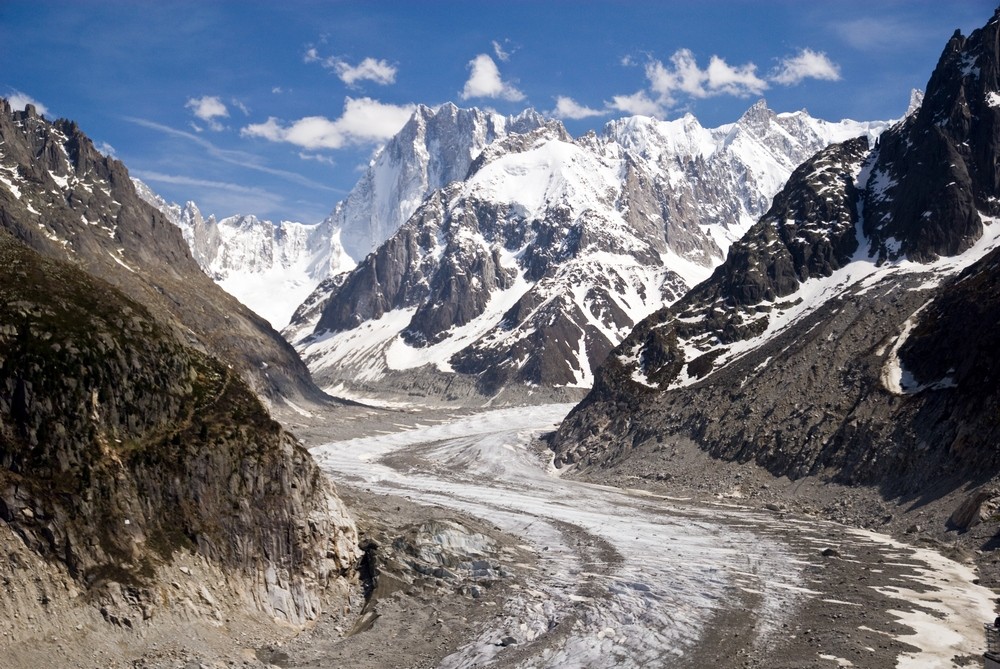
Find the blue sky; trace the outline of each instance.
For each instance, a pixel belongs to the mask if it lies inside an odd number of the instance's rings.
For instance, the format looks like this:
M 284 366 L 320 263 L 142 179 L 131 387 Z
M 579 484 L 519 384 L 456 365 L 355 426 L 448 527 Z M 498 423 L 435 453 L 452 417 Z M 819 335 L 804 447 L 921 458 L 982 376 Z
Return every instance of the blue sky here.
M 0 0 L 0 96 L 38 103 L 49 118 L 70 117 L 98 144 L 170 201 L 196 200 L 206 214 L 254 213 L 266 218 L 318 222 L 346 195 L 380 143 L 400 129 L 414 104 L 480 106 L 510 115 L 528 107 L 562 118 L 575 137 L 613 118 L 639 113 L 670 119 L 691 111 L 708 127 L 731 122 L 761 96 L 777 111 L 807 110 L 820 118 L 889 119 L 904 113 L 911 88 L 923 88 L 947 40 L 956 28 L 967 34 L 988 21 L 996 5 L 976 0 L 783 2 L 702 0 L 698 2 L 554 1 L 267 2 L 128 2 Z

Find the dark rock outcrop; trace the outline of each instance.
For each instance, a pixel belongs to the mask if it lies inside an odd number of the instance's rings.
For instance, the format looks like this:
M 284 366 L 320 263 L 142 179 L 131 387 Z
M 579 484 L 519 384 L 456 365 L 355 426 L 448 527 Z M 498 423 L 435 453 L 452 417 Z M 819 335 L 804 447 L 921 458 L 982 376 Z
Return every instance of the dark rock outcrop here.
M 880 260 L 906 257 L 921 263 L 964 252 L 981 236 L 983 228 L 980 212 L 993 216 L 1000 214 L 1000 170 L 997 159 L 1000 137 L 1000 22 L 995 18 L 967 38 L 958 32 L 950 39 L 930 80 L 921 107 L 902 124 L 883 134 L 864 203 L 865 232 L 871 239 Z
M 296 624 L 318 616 L 321 595 L 330 584 L 352 573 L 357 555 L 357 537 L 352 522 L 308 454 L 274 422 L 240 375 L 209 355 L 178 342 L 170 328 L 158 322 L 153 311 L 72 264 L 45 258 L 0 230 L 0 532 L 14 532 L 31 551 L 65 570 L 105 612 L 107 618 L 140 620 L 161 602 L 157 573 L 179 553 L 196 554 L 241 581 L 256 609 Z M 131 605 L 147 613 L 117 611 Z
M 0 227 L 47 257 L 68 261 L 101 278 L 149 308 L 157 320 L 170 325 L 181 340 L 204 349 L 239 370 L 256 391 L 265 396 L 299 396 L 319 400 L 323 397 L 293 349 L 262 319 L 214 284 L 195 263 L 180 232 L 162 213 L 140 199 L 123 163 L 99 153 L 77 124 L 67 120 L 47 121 L 32 110 L 14 112 L 5 100 L 0 102 Z

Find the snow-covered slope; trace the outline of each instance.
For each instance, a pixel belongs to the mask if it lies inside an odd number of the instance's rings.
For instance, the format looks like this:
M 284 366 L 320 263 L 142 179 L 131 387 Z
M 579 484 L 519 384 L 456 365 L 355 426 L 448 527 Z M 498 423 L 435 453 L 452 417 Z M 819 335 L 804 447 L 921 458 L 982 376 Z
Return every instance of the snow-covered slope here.
M 465 177 L 471 164 L 485 146 L 512 133 L 528 132 L 540 127 L 561 128 L 558 123 L 529 110 L 512 118 L 477 109 L 459 109 L 450 103 L 434 109 L 420 105 L 402 130 L 380 149 L 348 196 L 336 205 L 329 217 L 317 225 L 283 221 L 277 225 L 248 214 L 216 220 L 214 216 L 204 217 L 192 201 L 183 206 L 166 202 L 141 181 L 135 180 L 137 190 L 144 199 L 165 213 L 183 232 L 199 265 L 228 292 L 269 320 L 275 328 L 285 327 L 298 306 L 324 300 L 339 274 L 346 272 L 398 229 L 431 191 Z M 303 318 L 295 327 L 301 330 Z
M 340 230 L 343 247 L 350 257 L 360 260 L 391 236 L 413 213 L 430 192 L 465 177 L 473 161 L 487 145 L 510 134 L 525 133 L 541 127 L 555 128 L 559 123 L 544 118 L 530 109 L 517 116 L 509 117 L 478 109 L 461 109 L 449 103 L 436 108 L 419 106 L 405 126 L 380 150 L 347 198 L 339 203 L 323 224 L 334 230 Z
M 722 261 L 726 249 L 766 210 L 771 198 L 798 163 L 829 143 L 853 135 L 877 136 L 887 123 L 822 122 L 803 113 L 775 114 L 761 100 L 734 124 L 706 130 L 691 115 L 669 123 L 638 117 L 611 122 L 600 136 L 592 133 L 573 142 L 560 127 L 546 126 L 493 141 L 469 166 L 467 179 L 433 193 L 398 231 L 331 290 L 331 298 L 310 304 L 317 325 L 307 336 L 287 330 L 321 384 L 397 384 L 400 373 L 459 373 L 473 379 L 480 393 L 492 394 L 512 385 L 589 388 L 593 369 L 639 320 L 679 296 Z
M 348 270 L 354 266 L 353 260 L 344 253 L 336 233 L 321 225 L 283 221 L 278 224 L 249 215 L 238 215 L 217 220 L 213 215 L 205 218 L 195 203 L 189 201 L 183 206 L 167 202 L 140 180 L 133 179 L 138 195 L 160 210 L 181 230 L 194 258 L 206 273 L 224 289 L 271 323 L 272 327 L 279 329 L 288 324 L 292 314 L 324 278 L 331 274 Z

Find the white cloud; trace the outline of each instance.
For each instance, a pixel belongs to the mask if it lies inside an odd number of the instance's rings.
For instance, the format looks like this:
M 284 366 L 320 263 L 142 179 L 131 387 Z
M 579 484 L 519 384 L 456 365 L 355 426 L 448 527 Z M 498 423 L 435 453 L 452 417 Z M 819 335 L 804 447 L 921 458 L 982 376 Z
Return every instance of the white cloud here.
M 34 106 L 38 114 L 45 116 L 49 113 L 47 107 L 30 96 L 22 92 L 12 88 L 6 97 L 13 111 L 23 111 L 28 103 Z
M 768 87 L 768 83 L 756 75 L 756 65 L 749 63 L 739 66 L 732 66 L 719 56 L 712 55 L 707 68 L 701 70 L 691 50 L 681 48 L 671 57 L 669 66 L 657 60 L 651 60 L 646 66 L 646 74 L 651 90 L 657 94 L 659 104 L 668 106 L 673 105 L 679 92 L 695 98 L 705 98 L 721 95 L 744 97 L 761 94 Z
M 112 145 L 105 141 L 102 141 L 95 144 L 96 148 L 103 154 L 110 157 L 116 157 L 116 151 Z
M 504 45 L 494 39 L 492 42 L 493 49 L 496 56 L 501 62 L 506 62 L 509 60 L 511 53 L 510 51 L 504 49 Z M 505 40 L 505 44 L 509 41 Z
M 334 166 L 336 165 L 336 161 L 329 156 L 321 154 L 315 153 L 299 152 L 299 157 L 304 160 L 310 160 Z
M 229 117 L 229 112 L 226 106 L 218 96 L 204 96 L 200 98 L 190 98 L 185 105 L 186 108 L 191 109 L 193 114 L 198 118 L 205 122 L 212 130 L 217 131 L 222 130 L 224 126 L 215 119 L 220 118 L 224 118 Z M 196 128 L 200 133 L 200 128 Z
M 832 81 L 837 81 L 841 79 L 839 66 L 832 62 L 824 52 L 816 52 L 806 48 L 797 55 L 782 59 L 775 71 L 771 73 L 770 79 L 777 83 L 785 85 L 795 85 L 808 78 Z
M 275 142 L 286 142 L 311 150 L 340 148 L 348 144 L 373 143 L 387 140 L 399 131 L 412 114 L 414 106 L 385 104 L 367 97 L 356 99 L 347 97 L 343 113 L 336 121 L 320 116 L 305 117 L 286 125 L 271 116 L 265 123 L 247 125 L 241 131 L 242 136 L 263 138 Z
M 479 54 L 468 64 L 471 74 L 460 95 L 463 100 L 474 98 L 500 98 L 514 102 L 525 100 L 525 95 L 511 84 L 502 80 L 499 70 L 491 57 L 486 54 Z
M 367 80 L 382 85 L 393 84 L 398 69 L 383 59 L 377 60 L 371 57 L 366 57 L 357 66 L 351 66 L 345 61 L 339 60 L 334 65 L 334 69 L 341 80 L 350 87 L 359 81 Z
M 242 112 L 244 115 L 248 116 L 250 115 L 250 111 L 246 104 L 239 100 L 235 98 L 231 99 L 231 104 Z
M 628 114 L 650 116 L 661 116 L 665 111 L 663 105 L 651 99 L 645 91 L 639 91 L 631 95 L 621 95 L 613 96 L 612 101 L 608 104 L 609 108 Z
M 607 108 L 631 114 L 661 116 L 681 103 L 684 98 L 703 99 L 722 95 L 738 97 L 760 96 L 774 83 L 785 85 L 795 85 L 809 78 L 832 80 L 840 80 L 839 67 L 828 58 L 825 53 L 804 49 L 799 54 L 782 59 L 777 67 L 765 77 L 759 75 L 755 64 L 751 62 L 734 66 L 718 55 L 712 55 L 706 68 L 700 66 L 691 50 L 683 48 L 676 51 L 667 63 L 651 58 L 646 62 L 645 71 L 648 87 L 630 95 L 615 95 Z M 620 61 L 623 66 L 635 65 L 635 61 L 627 56 Z M 567 99 L 567 118 L 572 118 L 571 100 Z
M 550 114 L 560 119 L 580 119 L 603 115 L 605 112 L 601 110 L 591 108 L 580 104 L 571 98 L 564 96 L 558 96 L 556 99 L 556 107 Z
M 305 63 L 319 62 L 322 67 L 333 70 L 344 83 L 352 87 L 362 81 L 370 81 L 382 85 L 394 84 L 398 68 L 384 59 L 376 59 L 372 57 L 366 57 L 356 65 L 352 65 L 344 59 L 336 56 L 321 57 L 316 48 L 309 48 L 304 55 L 303 59 Z
M 280 94 L 284 93 L 284 89 L 280 86 L 276 86 L 271 89 L 272 94 Z

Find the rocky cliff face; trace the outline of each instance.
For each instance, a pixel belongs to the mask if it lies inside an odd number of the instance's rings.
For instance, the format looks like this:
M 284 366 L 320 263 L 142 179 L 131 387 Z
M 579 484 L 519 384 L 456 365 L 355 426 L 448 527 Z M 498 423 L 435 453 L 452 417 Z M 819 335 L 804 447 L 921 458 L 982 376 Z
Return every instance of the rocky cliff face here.
M 794 166 L 834 138 L 878 134 L 883 125 L 820 122 L 803 113 L 775 114 L 761 100 L 735 124 L 706 130 L 691 116 L 669 123 L 638 117 L 610 123 L 602 136 L 590 134 L 574 142 L 559 125 L 546 125 L 493 140 L 470 164 L 465 178 L 431 194 L 401 228 L 331 290 L 329 299 L 309 303 L 317 323 L 313 332 L 294 340 L 321 385 L 359 382 L 396 388 L 404 379 L 436 374 L 459 378 L 481 396 L 563 388 L 572 393 L 591 386 L 594 369 L 643 317 L 678 297 L 722 260 L 724 249 L 758 217 Z
M 887 496 L 913 493 L 943 481 L 951 485 L 990 478 L 1000 465 L 995 452 L 997 392 L 985 379 L 994 365 L 983 356 L 997 344 L 994 314 L 1000 232 L 994 218 L 997 199 L 994 160 L 1000 150 L 995 129 L 1000 111 L 989 102 L 996 96 L 1000 17 L 994 17 L 984 28 L 949 41 L 920 109 L 886 132 L 874 147 L 862 138 L 831 147 L 797 169 L 767 214 L 736 244 L 712 277 L 674 304 L 641 322 L 600 368 L 594 389 L 564 422 L 554 441 L 558 462 L 583 467 L 629 467 L 649 478 L 670 474 L 667 453 L 671 441 L 691 440 L 716 457 L 760 464 L 779 476 L 823 475 L 842 482 L 880 485 Z
M 177 561 L 195 555 L 223 574 L 243 595 L 243 607 L 296 625 L 318 616 L 321 600 L 351 577 L 358 556 L 353 522 L 307 453 L 273 421 L 238 373 L 206 354 L 181 343 L 151 310 L 73 264 L 45 258 L 0 230 L 0 530 L 5 544 L 19 544 L 66 575 L 72 605 L 96 605 L 108 622 L 133 628 L 159 615 L 186 613 L 185 596 L 220 609 L 203 585 L 163 587 L 175 574 Z M 19 609 L 18 592 L 30 588 L 30 573 L 5 574 L 5 600 L 15 614 Z M 42 594 L 54 602 L 58 593 Z
M 168 324 L 191 344 L 201 347 L 238 369 L 261 395 L 320 397 L 306 369 L 290 346 L 260 318 L 214 284 L 197 266 L 180 232 L 162 213 L 141 200 L 122 162 L 101 155 L 76 124 L 63 120 L 51 123 L 37 115 L 32 106 L 23 112 L 13 112 L 6 101 L 0 101 L 0 226 L 45 256 L 70 261 L 117 287 L 132 298 L 147 306 L 158 320 Z

